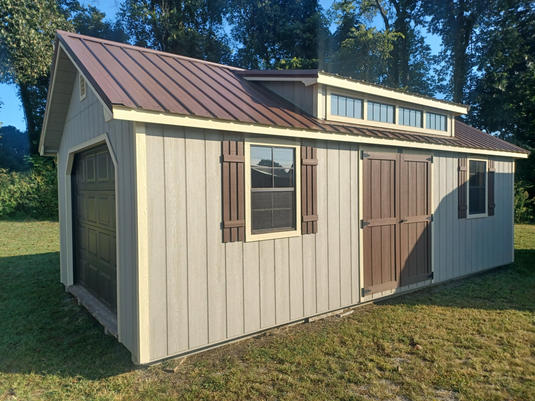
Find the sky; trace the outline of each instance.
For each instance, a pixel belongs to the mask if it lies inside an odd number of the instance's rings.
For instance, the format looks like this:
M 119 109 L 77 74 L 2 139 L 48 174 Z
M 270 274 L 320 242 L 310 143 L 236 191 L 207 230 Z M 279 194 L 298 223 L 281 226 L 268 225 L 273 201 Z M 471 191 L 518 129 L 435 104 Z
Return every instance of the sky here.
M 5 126 L 11 125 L 22 131 L 26 131 L 26 123 L 21 103 L 17 94 L 17 89 L 15 85 L 0 84 L 0 102 L 4 103 L 0 107 L 0 123 Z M 116 14 L 119 10 L 120 0 L 86 0 L 88 4 L 92 5 L 103 11 L 108 19 L 114 19 Z M 435 54 L 440 50 L 440 39 L 434 35 L 429 35 L 426 39 Z M 327 10 L 331 7 L 333 0 L 319 0 L 324 9 Z M 380 29 L 384 28 L 384 24 L 379 16 L 374 21 L 377 28 Z

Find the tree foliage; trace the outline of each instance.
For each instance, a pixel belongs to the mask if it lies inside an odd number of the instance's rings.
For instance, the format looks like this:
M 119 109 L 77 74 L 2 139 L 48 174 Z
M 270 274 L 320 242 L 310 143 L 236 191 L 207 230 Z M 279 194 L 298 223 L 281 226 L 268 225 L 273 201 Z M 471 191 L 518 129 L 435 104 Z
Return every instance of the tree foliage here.
M 228 39 L 223 28 L 224 19 L 228 13 L 229 1 L 221 0 L 126 0 L 122 5 L 119 17 L 123 20 L 125 28 L 134 45 L 150 48 L 216 62 L 230 62 L 230 48 L 228 44 Z
M 245 68 L 260 69 L 281 68 L 285 69 L 298 68 L 323 68 L 325 63 L 327 47 L 330 35 L 328 27 L 328 21 L 324 14 L 321 6 L 317 0 L 267 0 L 263 1 L 243 0 L 231 0 L 230 21 L 232 25 L 232 34 L 237 46 L 234 63 Z

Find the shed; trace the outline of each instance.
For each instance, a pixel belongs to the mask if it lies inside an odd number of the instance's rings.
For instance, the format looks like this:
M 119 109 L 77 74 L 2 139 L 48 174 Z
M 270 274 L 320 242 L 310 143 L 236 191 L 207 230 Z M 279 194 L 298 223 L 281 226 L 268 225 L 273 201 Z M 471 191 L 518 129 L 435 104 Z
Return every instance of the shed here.
M 61 252 L 61 281 L 132 354 L 134 362 L 144 364 L 204 350 L 276 327 L 504 265 L 513 261 L 513 194 L 515 158 L 526 158 L 529 152 L 455 120 L 469 110 L 467 106 L 378 86 L 316 70 L 274 71 L 251 71 L 89 37 L 58 30 L 48 100 L 39 148 L 42 155 L 58 157 Z

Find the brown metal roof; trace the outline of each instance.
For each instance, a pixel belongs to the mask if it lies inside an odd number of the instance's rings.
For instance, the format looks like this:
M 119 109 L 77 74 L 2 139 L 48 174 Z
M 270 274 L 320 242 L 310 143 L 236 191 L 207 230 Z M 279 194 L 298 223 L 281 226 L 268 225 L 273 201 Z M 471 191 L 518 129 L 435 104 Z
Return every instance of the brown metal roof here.
M 442 145 L 523 153 L 527 151 L 461 123 L 456 123 L 456 138 L 433 135 L 412 134 L 408 132 L 383 129 L 374 129 L 356 124 L 329 123 L 311 116 L 266 88 L 243 78 L 245 70 L 186 57 L 66 32 L 58 31 L 58 39 L 109 108 L 119 106 L 232 121 L 346 134 Z M 317 75 L 317 70 L 309 71 L 289 71 L 273 74 L 279 76 Z M 260 76 L 263 72 L 252 72 Z

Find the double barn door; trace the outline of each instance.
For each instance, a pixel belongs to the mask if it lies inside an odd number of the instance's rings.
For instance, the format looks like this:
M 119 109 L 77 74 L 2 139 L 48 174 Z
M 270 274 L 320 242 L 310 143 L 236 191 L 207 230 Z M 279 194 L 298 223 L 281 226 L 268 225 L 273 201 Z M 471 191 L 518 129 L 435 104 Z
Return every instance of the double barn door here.
M 363 179 L 363 218 L 361 222 L 363 229 L 363 261 L 364 279 L 363 296 L 419 282 L 432 278 L 431 265 L 431 170 L 432 156 L 397 153 L 361 152 Z

